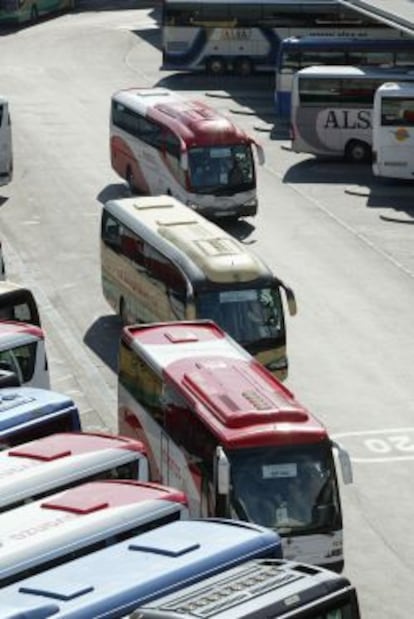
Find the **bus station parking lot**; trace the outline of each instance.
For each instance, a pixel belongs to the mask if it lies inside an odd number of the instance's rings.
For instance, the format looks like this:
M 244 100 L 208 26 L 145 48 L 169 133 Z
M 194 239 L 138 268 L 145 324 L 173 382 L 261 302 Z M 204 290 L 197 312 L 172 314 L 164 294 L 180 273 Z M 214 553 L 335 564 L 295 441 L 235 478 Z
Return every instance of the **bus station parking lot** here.
M 93 7 L 0 37 L 2 94 L 8 95 L 13 120 L 15 167 L 14 183 L 1 189 L 0 222 L 2 241 L 9 276 L 32 286 L 38 297 L 47 336 L 52 387 L 73 397 L 81 409 L 86 427 L 115 430 L 117 346 L 121 325 L 101 296 L 98 233 L 101 204 L 111 198 L 129 196 L 127 187 L 110 168 L 108 140 L 109 96 L 119 87 L 160 85 L 204 99 L 258 137 L 265 149 L 267 163 L 258 171 L 259 215 L 231 225 L 232 233 L 260 254 L 296 292 L 299 314 L 287 321 L 288 352 L 290 361 L 289 387 L 355 455 L 353 486 L 341 489 L 345 522 L 345 572 L 358 587 L 364 619 L 409 618 L 413 599 L 411 585 L 414 562 L 414 537 L 409 529 L 412 516 L 412 443 L 413 293 L 414 260 L 412 248 L 413 214 L 412 184 L 374 179 L 369 164 L 353 165 L 339 161 L 324 161 L 291 152 L 286 125 L 279 124 L 274 114 L 271 75 L 246 79 L 160 73 L 159 37 L 153 9 L 93 11 Z

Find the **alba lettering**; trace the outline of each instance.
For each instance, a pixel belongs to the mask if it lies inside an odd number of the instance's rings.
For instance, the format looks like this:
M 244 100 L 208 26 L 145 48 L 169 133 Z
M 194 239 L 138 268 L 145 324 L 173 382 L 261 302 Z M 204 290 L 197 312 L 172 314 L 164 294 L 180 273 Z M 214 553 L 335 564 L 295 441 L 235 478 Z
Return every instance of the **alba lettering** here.
M 326 120 L 324 126 L 325 129 L 371 129 L 371 114 L 370 110 L 358 110 L 355 114 L 355 110 L 328 110 Z

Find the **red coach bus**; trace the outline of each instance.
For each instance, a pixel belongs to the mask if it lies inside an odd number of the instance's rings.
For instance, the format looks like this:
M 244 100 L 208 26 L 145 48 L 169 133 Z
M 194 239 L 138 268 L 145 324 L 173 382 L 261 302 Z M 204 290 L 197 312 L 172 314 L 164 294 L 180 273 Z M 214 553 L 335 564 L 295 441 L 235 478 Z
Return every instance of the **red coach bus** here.
M 353 481 L 348 453 L 332 442 L 322 423 L 299 403 L 288 389 L 212 321 L 185 321 L 125 327 L 121 339 L 119 359 L 119 433 L 140 439 L 146 446 L 149 459 L 150 478 L 181 489 L 188 497 L 192 516 L 222 516 L 251 521 L 277 530 L 284 542 L 284 557 L 340 570 L 343 566 L 342 518 L 338 483 L 333 452 L 337 449 L 345 484 Z
M 230 118 L 218 112 L 201 101 L 184 99 L 172 91 L 162 88 L 131 88 L 118 91 L 111 97 L 110 142 L 111 163 L 114 170 L 127 181 L 132 193 L 136 192 L 149 195 L 169 194 L 210 218 L 250 216 L 257 215 L 256 173 L 252 145 L 256 150 L 259 164 L 264 162 L 263 150 L 256 141 L 233 123 Z

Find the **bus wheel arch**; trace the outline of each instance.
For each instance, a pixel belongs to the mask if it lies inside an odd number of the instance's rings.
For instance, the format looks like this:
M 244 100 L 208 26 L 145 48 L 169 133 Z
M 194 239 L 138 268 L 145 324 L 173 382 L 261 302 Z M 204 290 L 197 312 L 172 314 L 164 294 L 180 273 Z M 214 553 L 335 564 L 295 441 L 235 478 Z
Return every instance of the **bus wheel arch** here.
M 345 158 L 349 161 L 355 163 L 367 162 L 371 157 L 371 148 L 368 143 L 361 140 L 353 139 L 346 144 L 345 151 Z
M 212 75 L 223 75 L 226 70 L 226 63 L 223 57 L 217 56 L 212 56 L 207 59 L 206 64 L 206 68 L 208 73 Z
M 234 72 L 238 75 L 244 77 L 250 76 L 254 71 L 254 64 L 251 58 L 245 56 L 241 56 L 236 59 L 234 66 Z

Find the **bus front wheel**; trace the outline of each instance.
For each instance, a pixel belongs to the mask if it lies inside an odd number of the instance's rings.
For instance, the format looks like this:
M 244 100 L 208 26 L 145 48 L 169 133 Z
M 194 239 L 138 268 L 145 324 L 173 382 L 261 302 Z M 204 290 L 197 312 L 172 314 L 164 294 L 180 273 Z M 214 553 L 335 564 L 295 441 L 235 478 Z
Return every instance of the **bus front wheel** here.
M 226 65 L 224 59 L 220 57 L 212 57 L 208 59 L 206 64 L 207 72 L 212 75 L 223 75 L 226 69 Z
M 347 145 L 345 151 L 345 158 L 349 161 L 354 163 L 358 163 L 365 162 L 369 160 L 371 156 L 371 150 L 368 144 L 362 141 L 356 140 L 351 140 Z
M 235 65 L 235 73 L 240 76 L 244 77 L 246 76 L 250 76 L 253 72 L 254 69 L 253 64 L 250 58 L 245 57 L 241 57 L 236 60 Z

